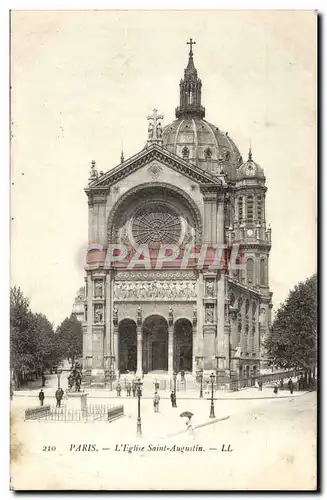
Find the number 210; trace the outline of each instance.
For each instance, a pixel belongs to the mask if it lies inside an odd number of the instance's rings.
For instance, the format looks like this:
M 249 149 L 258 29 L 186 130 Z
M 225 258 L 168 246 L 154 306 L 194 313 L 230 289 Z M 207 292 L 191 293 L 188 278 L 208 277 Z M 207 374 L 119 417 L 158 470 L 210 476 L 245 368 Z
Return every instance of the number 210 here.
M 42 452 L 43 451 L 54 451 L 56 450 L 56 446 L 43 446 Z

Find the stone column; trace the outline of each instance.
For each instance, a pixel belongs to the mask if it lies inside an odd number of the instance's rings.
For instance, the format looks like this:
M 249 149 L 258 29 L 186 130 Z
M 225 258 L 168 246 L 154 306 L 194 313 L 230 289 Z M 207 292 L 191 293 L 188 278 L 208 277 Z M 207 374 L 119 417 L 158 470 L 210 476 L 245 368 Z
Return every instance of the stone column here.
M 111 346 L 112 350 L 111 356 L 112 354 L 111 363 L 111 368 L 113 373 L 116 372 L 116 376 L 118 379 L 119 375 L 119 350 L 118 341 L 119 343 L 118 336 L 118 311 L 116 307 L 114 305 L 113 310 L 112 318 L 113 332 L 113 336 L 112 334 L 113 342 Z
M 204 214 L 203 237 L 203 242 L 208 244 L 212 244 L 216 243 L 217 231 L 217 186 L 204 184 L 201 187 L 201 191 L 203 195 L 204 207 Z
M 218 244 L 224 244 L 224 196 L 223 194 L 219 194 L 218 198 L 217 207 L 217 234 L 216 239 Z
M 218 272 L 217 291 L 217 347 L 216 356 L 218 359 L 218 369 L 222 371 L 225 367 L 224 359 L 225 355 L 225 311 L 225 275 L 220 271 Z
M 170 376 L 172 375 L 174 370 L 173 365 L 173 359 L 174 351 L 173 353 L 174 333 L 174 325 L 173 318 L 169 318 L 168 325 L 168 373 Z
M 111 309 L 112 305 L 111 288 L 111 276 L 110 270 L 106 276 L 105 287 L 105 341 L 104 345 L 105 363 L 104 362 L 106 384 L 108 384 L 110 379 L 110 371 L 112 368 L 111 364 L 112 360 L 111 355 L 112 357 L 112 318 Z
M 139 306 L 137 313 L 137 319 L 136 324 L 137 322 L 137 375 L 138 377 L 142 377 L 142 367 L 143 341 L 142 320 L 142 313 L 140 308 Z
M 196 362 L 195 356 L 198 360 L 199 370 L 204 368 L 203 360 L 204 352 L 204 337 L 203 339 L 204 334 L 203 330 L 204 322 L 204 306 L 203 302 L 204 294 L 204 283 L 203 274 L 200 270 L 199 273 L 196 288 L 197 286 L 197 302 L 196 306 L 197 310 L 197 321 L 196 334 L 195 351 L 196 353 L 193 359 L 194 366 Z M 193 350 L 194 353 L 194 347 Z
M 87 328 L 86 336 L 86 340 L 85 344 L 86 346 L 86 350 L 84 354 L 85 366 L 85 382 L 87 386 L 91 383 L 92 365 L 92 357 L 93 329 L 93 286 L 92 277 L 91 273 L 87 273 L 87 319 L 86 330 Z
M 196 376 L 197 366 L 197 360 L 199 360 L 198 356 L 197 355 L 198 350 L 197 345 L 197 309 L 196 305 L 194 305 L 192 323 L 192 373 L 195 377 Z

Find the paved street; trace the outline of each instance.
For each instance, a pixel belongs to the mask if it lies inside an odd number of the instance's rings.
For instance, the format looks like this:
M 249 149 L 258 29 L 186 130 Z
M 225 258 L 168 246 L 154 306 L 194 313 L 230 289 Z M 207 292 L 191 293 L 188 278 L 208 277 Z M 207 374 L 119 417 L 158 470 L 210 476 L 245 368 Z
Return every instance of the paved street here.
M 136 438 L 137 400 L 132 398 L 108 398 L 104 392 L 90 391 L 89 404 L 124 404 L 125 416 L 111 423 L 106 422 L 78 423 L 23 421 L 25 407 L 37 404 L 37 390 L 18 392 L 12 402 L 12 431 L 15 477 L 20 477 L 20 485 L 26 487 L 37 478 L 38 487 L 60 488 L 62 474 L 65 474 L 65 488 L 123 488 L 128 487 L 139 488 L 195 488 L 203 484 L 202 475 L 207 477 L 208 488 L 278 488 L 313 488 L 315 473 L 315 439 L 316 393 L 295 394 L 291 398 L 288 393 L 272 397 L 271 390 L 262 391 L 247 389 L 236 394 L 242 399 L 236 399 L 235 394 L 222 391 L 216 396 L 225 398 L 215 400 L 215 419 L 209 419 L 210 401 L 196 397 L 192 399 L 178 398 L 178 409 L 172 409 L 169 399 L 161 399 L 159 414 L 154 414 L 152 399 L 141 399 L 141 410 L 143 438 Z M 185 419 L 180 417 L 180 413 L 187 410 L 193 413 L 193 433 L 185 432 Z M 80 444 L 93 445 L 97 451 L 70 451 L 71 446 L 77 450 Z M 53 388 L 46 388 L 46 402 L 54 405 Z M 178 447 L 196 447 L 192 452 L 175 450 L 174 445 Z M 42 469 L 48 472 L 40 478 L 38 472 L 42 462 Z M 41 451 L 47 446 L 56 446 L 54 451 Z M 131 452 L 121 450 L 125 444 L 132 447 Z M 223 444 L 227 450 L 229 445 L 233 451 L 221 452 Z M 138 446 L 144 446 L 144 450 L 134 450 Z M 266 395 L 266 399 L 259 398 L 258 394 Z M 64 403 L 69 407 L 72 401 L 68 400 Z

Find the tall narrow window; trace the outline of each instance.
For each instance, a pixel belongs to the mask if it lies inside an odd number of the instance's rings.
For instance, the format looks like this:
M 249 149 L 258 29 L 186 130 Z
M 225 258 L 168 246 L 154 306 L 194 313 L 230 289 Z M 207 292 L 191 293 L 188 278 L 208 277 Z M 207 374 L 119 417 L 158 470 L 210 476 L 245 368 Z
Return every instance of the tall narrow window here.
M 242 328 L 242 298 L 239 298 L 238 301 L 238 327 L 237 340 L 238 344 L 240 343 Z
M 256 315 L 257 307 L 255 303 L 253 303 L 252 308 L 252 333 L 253 337 L 255 335 L 256 325 Z
M 260 194 L 257 198 L 257 217 L 259 221 L 261 221 L 263 217 L 263 212 L 262 208 L 263 208 L 262 200 L 262 196 Z
M 238 200 L 238 218 L 240 222 L 243 218 L 243 197 L 239 197 Z
M 254 263 L 253 259 L 247 259 L 246 267 L 247 271 L 247 283 L 252 284 L 254 279 Z
M 266 264 L 265 259 L 261 259 L 260 262 L 260 285 L 265 286 L 266 284 Z
M 247 222 L 253 222 L 253 195 L 248 195 L 247 198 Z

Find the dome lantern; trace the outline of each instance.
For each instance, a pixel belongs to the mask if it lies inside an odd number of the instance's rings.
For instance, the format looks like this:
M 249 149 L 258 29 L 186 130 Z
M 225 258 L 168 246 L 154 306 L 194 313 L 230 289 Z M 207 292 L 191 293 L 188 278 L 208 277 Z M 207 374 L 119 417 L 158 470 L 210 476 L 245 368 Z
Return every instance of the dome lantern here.
M 180 106 L 176 108 L 175 112 L 176 118 L 185 117 L 195 117 L 204 118 L 205 114 L 205 109 L 201 104 L 201 92 L 202 84 L 201 79 L 198 78 L 197 71 L 194 65 L 193 56 L 193 51 L 192 46 L 196 44 L 190 37 L 190 41 L 186 43 L 190 46 L 188 65 L 184 71 L 184 77 L 180 83 Z

